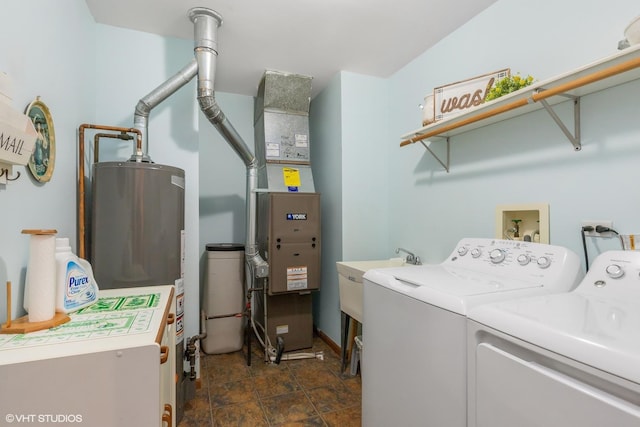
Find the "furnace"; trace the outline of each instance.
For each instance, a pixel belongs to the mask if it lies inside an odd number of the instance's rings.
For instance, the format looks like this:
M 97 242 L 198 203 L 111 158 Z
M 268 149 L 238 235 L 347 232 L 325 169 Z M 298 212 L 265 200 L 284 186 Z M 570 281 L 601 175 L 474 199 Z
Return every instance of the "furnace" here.
M 279 352 L 311 347 L 313 335 L 312 326 L 312 303 L 311 292 L 320 288 L 321 235 L 320 196 L 315 190 L 311 168 L 309 126 L 309 108 L 311 89 L 311 77 L 266 70 L 260 84 L 255 109 L 255 149 L 258 162 L 258 184 L 260 191 L 258 198 L 258 245 L 261 256 L 269 263 L 269 273 L 264 282 L 264 292 L 256 294 L 256 308 L 254 320 L 263 325 L 267 342 L 275 346 L 279 343 Z

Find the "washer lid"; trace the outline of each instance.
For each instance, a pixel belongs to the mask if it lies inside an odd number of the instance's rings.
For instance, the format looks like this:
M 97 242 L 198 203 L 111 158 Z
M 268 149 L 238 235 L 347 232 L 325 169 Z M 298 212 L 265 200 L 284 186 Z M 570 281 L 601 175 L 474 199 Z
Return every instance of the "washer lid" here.
M 366 281 L 395 291 L 410 297 L 465 316 L 468 309 L 478 304 L 486 303 L 547 292 L 541 283 L 510 279 L 464 269 L 454 268 L 442 265 L 424 265 L 418 266 L 380 269 L 367 271 L 364 276 L 365 281 L 364 292 L 368 292 Z
M 497 330 L 588 365 L 640 384 L 640 299 L 614 299 L 572 292 L 561 294 L 539 296 L 481 306 L 470 311 L 469 318 Z

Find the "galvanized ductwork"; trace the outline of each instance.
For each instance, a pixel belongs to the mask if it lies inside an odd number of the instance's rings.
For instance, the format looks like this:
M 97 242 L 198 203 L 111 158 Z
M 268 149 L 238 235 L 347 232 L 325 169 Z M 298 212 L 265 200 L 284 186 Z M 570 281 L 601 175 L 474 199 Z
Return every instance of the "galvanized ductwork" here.
M 210 9 L 198 7 L 189 10 L 188 15 L 194 26 L 194 59 L 180 71 L 140 100 L 136 106 L 134 117 L 134 127 L 142 133 L 142 148 L 135 151 L 131 160 L 141 162 L 149 162 L 148 149 L 148 119 L 150 111 L 186 84 L 197 75 L 197 98 L 201 109 L 205 116 L 215 127 L 246 165 L 247 171 L 246 196 L 246 236 L 245 249 L 246 261 L 251 268 L 255 277 L 266 277 L 268 273 L 268 265 L 259 254 L 256 239 L 256 225 L 257 211 L 256 190 L 258 186 L 258 165 L 256 159 L 234 127 L 228 120 L 215 100 L 214 83 L 217 54 L 217 31 L 222 23 L 222 16 Z
M 189 17 L 194 24 L 194 31 L 195 45 L 194 50 L 198 66 L 198 79 L 197 96 L 202 112 L 231 146 L 244 162 L 247 169 L 246 196 L 246 230 L 245 253 L 246 261 L 252 269 L 255 277 L 266 277 L 268 273 L 268 265 L 259 254 L 256 239 L 257 200 L 256 191 L 258 184 L 257 172 L 258 168 L 257 160 L 233 126 L 227 119 L 215 100 L 214 89 L 214 83 L 217 54 L 217 31 L 222 22 L 222 17 L 214 11 L 206 8 L 194 8 L 189 11 Z
M 189 64 L 168 80 L 156 88 L 150 93 L 141 99 L 136 106 L 134 116 L 134 128 L 139 130 L 142 135 L 142 145 L 141 149 L 136 149 L 130 160 L 140 162 L 142 161 L 147 162 L 151 161 L 148 155 L 148 119 L 150 111 L 190 81 L 195 76 L 198 71 L 198 65 L 195 57 Z
M 294 192 L 315 192 L 311 167 L 309 131 L 309 111 L 313 77 L 278 71 L 266 70 L 259 85 L 254 114 L 255 145 L 259 171 L 259 187 L 274 192 L 290 192 L 291 188 L 282 180 L 283 168 L 294 168 L 299 175 L 300 182 Z
M 320 261 L 320 217 L 319 194 L 315 193 L 311 171 L 309 153 L 308 109 L 310 100 L 311 77 L 267 72 L 258 96 L 257 135 L 263 143 L 257 149 L 260 160 L 256 158 L 216 102 L 214 89 L 217 55 L 217 33 L 223 18 L 211 9 L 197 7 L 189 10 L 188 16 L 194 25 L 194 60 L 175 75 L 139 101 L 135 111 L 134 127 L 142 134 L 142 148 L 137 149 L 131 160 L 139 162 L 150 161 L 147 155 L 148 141 L 147 129 L 149 112 L 197 75 L 197 97 L 202 113 L 229 144 L 246 166 L 246 217 L 245 262 L 249 270 L 247 290 L 253 292 L 255 279 L 265 279 L 263 289 L 263 307 L 266 331 L 281 318 L 275 316 L 269 321 L 266 308 L 268 299 L 277 316 L 279 306 L 288 317 L 291 304 L 303 307 L 299 313 L 304 319 L 305 328 L 291 324 L 291 332 L 286 339 L 279 335 L 277 342 L 284 342 L 288 350 L 310 347 L 312 335 L 311 290 L 318 289 Z M 270 215 L 286 221 L 282 228 L 291 228 L 292 235 L 275 248 L 271 267 L 261 255 L 258 234 L 266 236 L 265 232 L 258 230 L 258 191 L 266 191 L 261 200 L 261 209 L 285 209 L 277 214 L 274 210 Z M 270 359 L 269 346 L 265 339 L 265 358 Z M 262 215 L 262 229 L 267 230 L 266 215 Z M 267 135 L 270 144 L 277 145 L 277 149 L 270 148 L 266 142 Z M 283 249 L 280 257 L 276 256 L 278 249 Z M 280 260 L 276 269 L 273 259 Z M 268 253 L 263 243 L 264 254 Z

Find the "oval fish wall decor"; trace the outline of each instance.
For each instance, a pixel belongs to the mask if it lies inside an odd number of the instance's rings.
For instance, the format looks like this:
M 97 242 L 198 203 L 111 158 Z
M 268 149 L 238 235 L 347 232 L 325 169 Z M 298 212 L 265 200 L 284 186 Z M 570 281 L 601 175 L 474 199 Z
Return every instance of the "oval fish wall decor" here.
M 42 182 L 48 182 L 53 174 L 55 163 L 55 134 L 53 121 L 48 107 L 42 102 L 39 96 L 35 100 L 28 105 L 25 114 L 30 117 L 37 133 L 37 138 L 33 152 L 28 163 L 29 169 L 37 181 Z

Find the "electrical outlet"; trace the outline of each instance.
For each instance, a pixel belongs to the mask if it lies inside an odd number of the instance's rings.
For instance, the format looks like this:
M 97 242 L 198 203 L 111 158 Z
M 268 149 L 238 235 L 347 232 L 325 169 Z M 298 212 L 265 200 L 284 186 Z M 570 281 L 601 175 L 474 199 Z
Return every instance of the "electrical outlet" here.
M 582 227 L 589 226 L 593 227 L 593 231 L 585 231 L 584 233 L 586 237 L 612 237 L 614 233 L 610 232 L 605 232 L 599 233 L 595 231 L 597 225 L 602 226 L 612 228 L 612 221 L 608 220 L 602 220 L 598 221 L 594 220 L 584 220 L 580 223 Z

